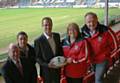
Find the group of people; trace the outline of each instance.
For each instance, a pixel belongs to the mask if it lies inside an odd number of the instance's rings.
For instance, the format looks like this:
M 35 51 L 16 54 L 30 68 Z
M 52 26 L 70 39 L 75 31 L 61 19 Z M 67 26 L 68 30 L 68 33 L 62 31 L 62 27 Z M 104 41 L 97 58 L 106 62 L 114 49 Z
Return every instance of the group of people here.
M 18 33 L 17 38 L 17 44 L 13 43 L 9 45 L 9 49 L 8 53 L 9 57 L 7 61 L 2 68 L 2 74 L 5 79 L 5 83 L 37 83 L 37 73 L 35 65 L 36 61 L 38 63 L 40 67 L 40 71 L 39 72 L 44 81 L 44 83 L 60 83 L 61 73 L 61 67 L 63 70 L 64 74 L 66 78 L 67 83 L 83 83 L 83 79 L 85 75 L 88 70 L 89 64 L 93 66 L 95 73 L 95 83 L 103 83 L 103 76 L 110 61 L 110 54 L 115 51 L 118 47 L 116 37 L 114 33 L 110 28 L 103 25 L 99 23 L 98 18 L 96 14 L 92 12 L 88 12 L 85 16 L 85 24 L 81 29 L 81 33 L 78 24 L 74 23 L 72 23 L 68 24 L 67 29 L 67 33 L 64 39 L 61 42 L 59 33 L 52 32 L 53 23 L 51 18 L 49 17 L 44 17 L 42 20 L 42 27 L 44 30 L 43 34 L 38 37 L 34 42 L 34 47 L 30 46 L 27 42 L 28 42 L 28 35 L 24 32 L 23 31 Z M 57 56 L 64 56 L 66 59 L 65 64 L 58 67 L 58 66 L 54 65 L 52 61 L 50 60 Z M 17 65 L 20 64 L 20 66 Z

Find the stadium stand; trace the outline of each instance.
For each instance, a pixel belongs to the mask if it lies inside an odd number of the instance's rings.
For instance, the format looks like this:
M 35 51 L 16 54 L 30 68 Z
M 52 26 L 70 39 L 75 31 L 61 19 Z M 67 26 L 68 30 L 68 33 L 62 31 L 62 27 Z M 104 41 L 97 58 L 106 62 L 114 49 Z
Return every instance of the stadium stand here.
M 85 0 L 84 3 L 86 5 L 92 5 L 96 4 L 96 1 L 98 0 Z
M 53 3 L 64 3 L 64 0 L 57 0 Z
M 109 2 L 120 2 L 120 0 L 109 0 Z M 98 2 L 105 2 L 105 0 L 101 0 Z
M 17 5 L 18 1 L 16 0 L 0 0 L 0 8 L 6 7 L 13 6 Z
M 0 6 L 1 8 L 6 7 L 10 7 L 17 6 L 21 7 L 24 6 L 28 7 L 29 6 L 37 6 L 52 7 L 97 7 L 95 6 L 100 7 L 104 7 L 105 5 L 104 4 L 105 0 L 0 0 Z M 109 7 L 120 7 L 120 0 L 109 0 Z

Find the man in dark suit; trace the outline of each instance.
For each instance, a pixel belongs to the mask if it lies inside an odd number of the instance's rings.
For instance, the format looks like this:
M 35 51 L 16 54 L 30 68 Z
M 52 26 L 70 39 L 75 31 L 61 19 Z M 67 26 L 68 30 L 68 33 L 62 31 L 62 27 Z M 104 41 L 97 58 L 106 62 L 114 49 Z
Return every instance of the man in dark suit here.
M 20 49 L 20 56 L 21 54 L 20 58 L 25 58 L 28 62 L 29 63 L 31 72 L 30 73 L 32 74 L 31 79 L 32 79 L 31 83 L 37 83 L 37 72 L 35 64 L 36 64 L 36 55 L 33 47 L 29 44 L 28 43 L 28 36 L 26 32 L 22 31 L 20 31 L 17 35 L 17 42 Z
M 59 68 L 54 65 L 51 61 L 51 59 L 57 56 L 61 56 L 63 55 L 62 48 L 60 42 L 60 35 L 57 33 L 52 32 L 52 24 L 53 26 L 52 19 L 50 17 L 46 17 L 42 19 L 42 27 L 44 28 L 44 32 L 41 36 L 36 39 L 34 43 L 35 44 L 35 48 L 37 59 L 38 64 L 39 62 L 40 68 L 40 76 L 42 76 L 44 80 L 44 83 L 60 83 L 60 66 Z
M 28 62 L 27 63 L 26 59 L 20 59 L 20 55 L 19 52 L 20 54 L 19 47 L 17 45 L 12 43 L 12 44 L 9 45 L 9 49 L 8 54 L 9 56 L 6 62 L 3 66 L 1 71 L 3 72 L 1 72 L 5 80 L 5 83 L 31 83 L 31 78 L 30 80 L 31 76 L 30 78 L 31 74 L 30 71 L 29 67 L 30 69 Z

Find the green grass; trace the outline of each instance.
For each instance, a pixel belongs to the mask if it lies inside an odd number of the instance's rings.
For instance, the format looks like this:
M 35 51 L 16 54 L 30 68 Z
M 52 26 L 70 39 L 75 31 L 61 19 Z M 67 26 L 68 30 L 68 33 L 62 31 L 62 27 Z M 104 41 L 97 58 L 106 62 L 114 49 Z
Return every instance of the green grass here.
M 60 32 L 60 33 L 64 33 L 66 32 L 66 28 L 67 24 L 71 22 L 75 22 L 82 26 L 84 21 L 84 14 L 89 11 L 93 11 L 93 12 L 97 13 L 100 21 L 104 19 L 104 9 L 95 9 L 89 8 L 85 9 L 75 8 L 40 8 L 36 9 L 32 8 L 30 9 L 25 8 L 21 9 L 0 9 L 0 48 L 3 48 L 7 46 L 11 42 L 15 42 L 16 40 L 16 34 L 20 31 L 24 31 L 28 33 L 30 41 L 33 41 L 37 36 L 41 34 L 42 30 L 41 25 L 41 19 L 46 16 L 50 16 L 53 20 L 54 26 L 53 31 Z M 116 9 L 112 8 L 114 9 L 110 9 L 109 13 L 109 17 L 113 17 L 119 15 L 120 15 L 120 9 L 114 8 Z
M 4 54 L 0 54 L 0 60 L 2 60 L 6 58 L 8 56 L 7 53 L 2 53 Z

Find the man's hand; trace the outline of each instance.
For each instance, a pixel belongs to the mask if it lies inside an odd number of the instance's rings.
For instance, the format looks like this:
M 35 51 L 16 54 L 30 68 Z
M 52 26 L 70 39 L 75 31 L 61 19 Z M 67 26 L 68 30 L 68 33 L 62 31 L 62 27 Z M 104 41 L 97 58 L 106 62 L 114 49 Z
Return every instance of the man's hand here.
M 54 62 L 50 61 L 48 64 L 48 67 L 51 68 L 56 68 L 54 69 L 60 68 L 58 67 L 55 65 L 54 66 Z

